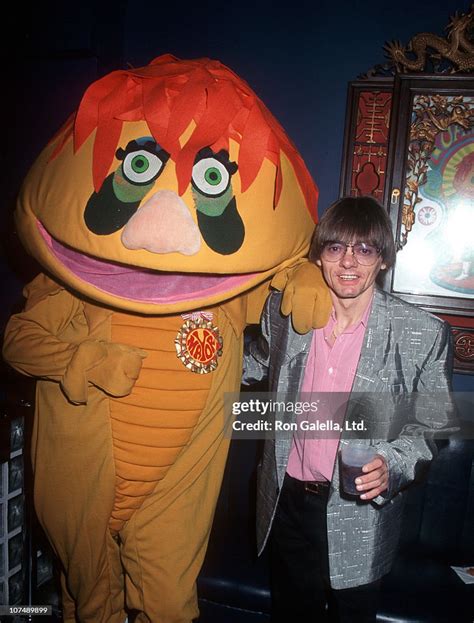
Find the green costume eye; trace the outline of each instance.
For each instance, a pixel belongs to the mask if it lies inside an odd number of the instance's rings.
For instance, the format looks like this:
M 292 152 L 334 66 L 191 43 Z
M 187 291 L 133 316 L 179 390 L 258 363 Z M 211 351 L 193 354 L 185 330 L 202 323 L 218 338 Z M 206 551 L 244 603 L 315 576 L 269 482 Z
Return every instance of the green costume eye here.
M 205 176 L 205 181 L 212 186 L 218 186 L 222 181 L 222 176 L 219 170 L 215 167 L 210 167 L 205 171 L 204 178 Z
M 138 174 L 143 173 L 149 168 L 149 161 L 142 156 L 136 156 L 132 159 L 131 164 L 131 166 L 134 172 Z
M 123 174 L 128 181 L 135 184 L 144 184 L 148 183 L 157 177 L 164 165 L 163 161 L 157 156 L 145 150 L 129 152 L 124 159 L 122 166 Z
M 223 194 L 228 188 L 230 180 L 230 175 L 228 170 L 221 162 L 214 158 L 203 158 L 194 165 L 192 173 L 192 183 L 195 188 L 205 195 L 210 196 L 217 196 Z

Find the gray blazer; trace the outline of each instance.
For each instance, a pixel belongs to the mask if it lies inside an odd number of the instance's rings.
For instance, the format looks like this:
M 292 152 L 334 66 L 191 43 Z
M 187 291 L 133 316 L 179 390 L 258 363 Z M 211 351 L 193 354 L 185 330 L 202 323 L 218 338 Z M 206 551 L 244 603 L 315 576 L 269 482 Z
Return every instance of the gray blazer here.
M 377 439 L 367 439 L 386 460 L 389 468 L 389 490 L 368 503 L 340 496 L 338 467 L 337 460 L 330 488 L 327 513 L 330 577 L 333 589 L 345 589 L 374 581 L 390 571 L 398 543 L 405 487 L 425 473 L 436 449 L 431 438 L 442 429 L 444 433 L 455 429 L 454 409 L 450 398 L 451 354 L 451 339 L 448 325 L 430 314 L 376 288 L 351 396 L 365 395 L 365 400 L 349 401 L 346 416 L 347 422 L 356 421 L 361 414 L 367 421 L 376 423 Z M 261 321 L 262 337 L 247 347 L 244 360 L 244 384 L 268 378 L 270 392 L 278 392 L 278 400 L 293 401 L 297 399 L 304 374 L 312 333 L 301 335 L 293 330 L 290 319 L 280 314 L 281 294 L 273 293 L 267 301 Z M 286 470 L 292 440 L 288 435 L 265 441 L 264 454 L 259 471 L 257 509 L 257 539 L 260 554 L 263 549 L 269 534 Z M 342 432 L 340 444 L 347 443 L 347 433 Z M 424 396 L 435 400 L 418 400 Z M 292 414 L 285 416 L 291 421 Z

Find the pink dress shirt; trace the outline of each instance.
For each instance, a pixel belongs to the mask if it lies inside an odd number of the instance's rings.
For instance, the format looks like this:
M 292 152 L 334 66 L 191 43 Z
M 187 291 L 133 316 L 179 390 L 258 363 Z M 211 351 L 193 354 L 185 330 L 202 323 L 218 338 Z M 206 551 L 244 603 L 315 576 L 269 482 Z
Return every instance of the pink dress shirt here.
M 314 330 L 300 393 L 329 392 L 350 393 L 353 383 L 361 351 L 368 319 L 372 304 L 372 300 L 367 307 L 361 320 L 356 324 L 349 327 L 330 346 L 330 339 L 336 320 L 334 309 L 325 328 Z M 320 433 L 320 438 L 314 438 L 314 432 L 307 435 L 301 431 L 294 435 L 286 473 L 295 478 L 304 481 L 331 481 L 339 443 L 337 433 Z M 331 421 L 333 413 L 326 413 L 323 418 Z M 318 413 L 318 419 L 322 421 L 322 416 Z

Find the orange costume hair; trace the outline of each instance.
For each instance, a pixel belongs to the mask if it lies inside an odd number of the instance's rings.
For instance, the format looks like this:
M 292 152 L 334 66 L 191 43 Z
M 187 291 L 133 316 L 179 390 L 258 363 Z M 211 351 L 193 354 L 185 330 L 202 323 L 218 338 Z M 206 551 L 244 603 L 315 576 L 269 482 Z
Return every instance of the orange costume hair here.
M 196 153 L 205 146 L 216 150 L 228 148 L 229 137 L 240 143 L 239 169 L 243 192 L 249 188 L 256 177 L 265 157 L 277 167 L 274 201 L 276 207 L 281 193 L 282 182 L 280 150 L 284 152 L 292 164 L 313 220 L 317 220 L 317 205 L 318 191 L 300 155 L 280 125 L 243 79 L 219 62 L 208 58 L 181 61 L 168 54 L 159 57 L 143 68 L 115 71 L 92 84 L 85 93 L 76 115 L 73 128 L 73 118 L 69 119 L 62 131 L 62 139 L 55 148 L 52 157 L 56 156 L 73 133 L 75 152 L 79 149 L 93 131 L 97 129 L 94 146 L 93 163 L 94 189 L 99 191 L 112 163 L 124 122 L 145 120 L 155 140 L 167 151 L 175 162 L 180 196 L 184 193 L 189 183 Z M 193 120 L 196 126 L 185 146 L 181 147 L 179 139 Z

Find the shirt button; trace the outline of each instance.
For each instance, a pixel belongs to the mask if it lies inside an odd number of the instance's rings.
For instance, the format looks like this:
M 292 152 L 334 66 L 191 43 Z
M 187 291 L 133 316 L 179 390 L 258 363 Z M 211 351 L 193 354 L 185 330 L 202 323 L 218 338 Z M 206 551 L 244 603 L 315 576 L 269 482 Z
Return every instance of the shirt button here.
M 328 373 L 331 375 L 333 373 L 333 369 L 331 366 L 328 370 Z

